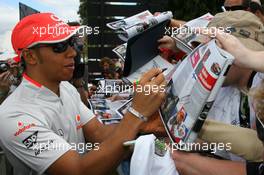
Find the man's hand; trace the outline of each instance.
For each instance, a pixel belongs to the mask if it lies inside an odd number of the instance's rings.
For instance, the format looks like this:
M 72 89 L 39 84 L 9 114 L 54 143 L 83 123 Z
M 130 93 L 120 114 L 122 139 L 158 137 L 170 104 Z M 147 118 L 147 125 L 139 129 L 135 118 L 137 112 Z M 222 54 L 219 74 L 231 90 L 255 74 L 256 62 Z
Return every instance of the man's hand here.
M 152 69 L 143 75 L 139 83 L 140 84 L 135 87 L 135 95 L 133 99 L 132 106 L 134 109 L 143 115 L 148 118 L 157 111 L 163 101 L 165 97 L 165 88 L 167 84 L 161 69 L 155 68 L 156 69 Z
M 249 59 L 251 59 L 251 57 L 250 56 L 252 51 L 251 51 L 247 48 L 234 36 L 230 34 L 218 31 L 216 34 L 216 38 L 220 44 L 221 47 L 225 50 L 233 55 L 235 59 L 234 64 L 241 67 L 247 67 Z
M 172 38 L 168 36 L 163 36 L 162 38 L 158 40 L 159 45 L 158 49 L 166 48 L 170 50 L 175 53 L 179 52 L 179 50 L 176 46 L 175 40 Z
M 198 154 L 179 152 L 181 151 L 175 151 L 172 153 L 172 157 L 175 162 L 176 168 L 179 172 L 182 175 L 234 175 L 246 175 L 246 169 L 245 164 L 241 162 L 237 162 L 226 160 L 220 160 L 212 158 L 201 156 Z
M 158 111 L 154 113 L 148 122 L 144 123 L 141 128 L 140 132 L 143 133 L 152 133 L 156 135 L 154 136 L 161 137 L 167 137 L 166 131 L 162 122 Z

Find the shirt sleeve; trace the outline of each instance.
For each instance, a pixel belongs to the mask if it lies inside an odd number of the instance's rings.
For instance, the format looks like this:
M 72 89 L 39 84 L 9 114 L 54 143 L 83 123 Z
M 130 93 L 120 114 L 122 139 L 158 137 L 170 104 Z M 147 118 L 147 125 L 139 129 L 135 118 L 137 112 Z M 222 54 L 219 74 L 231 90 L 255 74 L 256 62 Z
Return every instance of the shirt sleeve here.
M 27 165 L 28 167 L 41 174 L 43 174 L 48 168 L 51 165 L 60 157 L 72 148 L 69 143 L 68 143 L 62 138 L 56 134 L 43 123 L 35 118 L 28 115 L 23 115 L 21 116 L 14 116 L 5 118 L 1 121 L 0 126 L 0 132 L 1 144 L 5 150 L 7 150 L 12 153 L 15 157 Z
M 84 105 L 82 101 L 80 101 L 80 105 L 79 109 L 80 107 L 81 122 L 84 125 L 89 122 L 89 121 L 95 117 L 95 114 L 89 109 L 88 108 L 88 107 Z
M 256 131 L 252 129 L 244 128 L 223 123 L 212 120 L 206 120 L 199 134 L 199 138 L 210 143 L 219 143 L 230 144 L 231 148 L 230 152 L 239 156 L 240 156 L 249 161 L 258 161 L 262 160 L 262 155 L 263 149 L 262 142 L 258 139 Z
M 94 113 L 82 102 L 79 92 L 77 91 L 75 87 L 68 82 L 64 84 L 67 86 L 68 86 L 71 92 L 72 93 L 73 93 L 76 98 L 78 104 L 79 104 L 80 118 L 82 125 L 84 125 L 89 122 L 89 121 L 95 117 Z

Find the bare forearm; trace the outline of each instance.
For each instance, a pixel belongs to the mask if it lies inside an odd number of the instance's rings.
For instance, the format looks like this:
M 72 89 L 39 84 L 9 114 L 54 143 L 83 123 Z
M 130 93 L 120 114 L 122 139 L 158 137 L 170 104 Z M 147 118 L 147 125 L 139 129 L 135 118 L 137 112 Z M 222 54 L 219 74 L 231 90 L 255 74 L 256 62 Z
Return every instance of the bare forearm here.
M 174 151 L 172 157 L 175 161 L 175 163 L 176 167 L 180 174 L 189 175 L 241 175 L 246 175 L 246 167 L 245 163 L 226 160 L 220 160 L 212 158 L 210 158 L 191 153 L 185 153 L 177 151 Z
M 264 59 L 263 61 L 264 55 L 264 51 L 262 51 L 256 52 L 252 51 L 248 53 L 247 58 L 248 56 L 247 60 L 249 61 L 250 65 L 249 64 L 250 68 L 251 68 L 256 71 L 260 72 L 264 72 Z
M 119 125 L 115 124 L 110 124 L 112 125 L 104 125 L 104 128 L 103 126 L 99 132 L 98 131 L 97 138 L 100 143 L 106 140 L 107 140 L 108 137 L 113 133 L 116 128 L 117 130 L 117 126 Z
M 229 151 L 235 154 L 240 156 L 249 161 L 260 161 L 262 160 L 262 156 L 263 148 L 261 141 L 257 138 L 257 134 L 254 130 L 246 128 L 239 127 L 211 120 L 206 120 L 198 137 L 205 141 L 211 143 L 221 143 L 225 144 L 227 149 L 228 149 L 229 146 Z M 244 137 L 245 138 L 241 139 L 240 135 L 243 135 Z
M 140 118 L 140 114 L 149 119 L 152 115 L 158 109 L 165 97 L 165 92 L 154 93 L 154 92 L 147 95 L 145 93 L 135 92 L 132 104 L 132 108 L 138 112 L 127 113 L 118 126 L 114 129 L 109 129 L 112 133 L 107 136 L 105 134 L 106 140 L 102 142 L 99 146 L 99 150 L 93 150 L 83 156 L 79 156 L 77 152 L 73 151 L 69 151 L 61 157 L 49 168 L 48 172 L 51 174 L 78 175 L 89 174 L 98 175 L 105 174 L 109 174 L 110 171 L 115 168 L 124 157 L 128 151 L 123 147 L 123 143 L 130 140 L 134 140 L 141 127 L 142 127 L 143 121 L 138 118 Z M 147 85 L 156 85 L 160 88 L 166 85 L 165 79 L 161 69 L 152 69 L 144 74 L 142 79 L 140 81 L 140 85 L 144 86 Z M 102 125 L 95 117 L 82 126 L 83 131 L 86 141 L 96 142 L 98 133 L 101 129 Z
M 241 46 L 237 47 L 233 46 L 234 47 L 229 50 L 228 48 L 227 51 L 234 55 L 235 59 L 235 64 L 237 64 L 239 66 L 254 70 L 258 72 L 264 72 L 264 61 L 263 59 L 264 55 L 264 51 L 254 51 L 247 48 L 238 43 L 235 43 Z
M 203 157 L 204 160 L 202 160 L 202 159 L 192 166 L 197 169 L 200 174 L 207 175 L 246 175 L 246 166 L 244 163 L 231 161 L 223 160 L 218 160 L 216 159 Z

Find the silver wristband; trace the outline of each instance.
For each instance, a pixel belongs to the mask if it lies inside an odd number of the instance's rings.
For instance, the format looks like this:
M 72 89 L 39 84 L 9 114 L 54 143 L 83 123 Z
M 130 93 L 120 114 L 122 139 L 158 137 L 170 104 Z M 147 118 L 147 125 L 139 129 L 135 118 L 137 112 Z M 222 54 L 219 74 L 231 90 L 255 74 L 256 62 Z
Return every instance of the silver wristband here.
M 143 115 L 134 109 L 135 108 L 129 107 L 128 109 L 128 113 L 129 112 L 135 116 L 136 117 L 145 122 L 147 122 L 148 119 Z

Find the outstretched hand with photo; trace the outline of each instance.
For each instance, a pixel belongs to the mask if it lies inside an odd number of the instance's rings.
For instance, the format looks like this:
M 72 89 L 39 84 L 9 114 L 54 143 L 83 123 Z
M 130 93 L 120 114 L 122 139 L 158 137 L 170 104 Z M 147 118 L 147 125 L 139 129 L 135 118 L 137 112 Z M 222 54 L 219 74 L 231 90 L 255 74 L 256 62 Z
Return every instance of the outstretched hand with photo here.
M 216 38 L 219 46 L 234 56 L 235 59 L 234 64 L 238 66 L 255 70 L 255 71 L 264 72 L 264 59 L 261 58 L 264 56 L 264 51 L 254 51 L 247 48 L 234 36 L 228 33 L 226 33 L 222 31 L 215 31 L 215 33 L 207 33 L 210 37 L 215 38 Z

